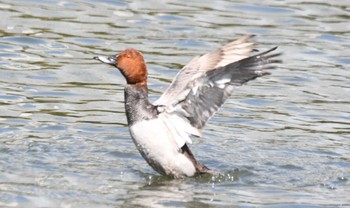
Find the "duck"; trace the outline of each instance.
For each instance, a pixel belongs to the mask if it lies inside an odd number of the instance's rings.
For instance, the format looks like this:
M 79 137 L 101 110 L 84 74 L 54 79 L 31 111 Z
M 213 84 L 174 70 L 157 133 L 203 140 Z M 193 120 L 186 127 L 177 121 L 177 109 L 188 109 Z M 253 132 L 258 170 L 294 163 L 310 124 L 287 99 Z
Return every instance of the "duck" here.
M 129 48 L 117 54 L 109 56 L 95 56 L 94 59 L 117 68 L 127 81 L 124 90 L 124 102 L 127 121 L 131 138 L 140 154 L 155 171 L 162 175 L 177 178 L 192 177 L 204 174 L 214 174 L 218 172 L 210 169 L 195 158 L 189 147 L 193 138 L 202 137 L 202 131 L 206 123 L 225 102 L 238 86 L 242 85 L 251 80 L 270 74 L 269 69 L 275 68 L 275 63 L 281 62 L 277 57 L 281 54 L 274 52 L 277 47 L 261 52 L 253 47 L 258 43 L 251 41 L 254 35 L 246 35 L 210 52 L 193 58 L 180 70 L 172 81 L 170 85 L 158 99 L 152 103 L 148 98 L 147 67 L 142 53 L 135 49 Z

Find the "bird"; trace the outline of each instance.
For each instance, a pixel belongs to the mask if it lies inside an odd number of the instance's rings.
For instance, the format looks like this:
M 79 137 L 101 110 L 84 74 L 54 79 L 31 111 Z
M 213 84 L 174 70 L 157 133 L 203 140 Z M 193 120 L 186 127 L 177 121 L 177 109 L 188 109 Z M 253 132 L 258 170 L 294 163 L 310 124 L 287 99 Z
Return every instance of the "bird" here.
M 280 53 L 273 52 L 277 47 L 261 52 L 254 48 L 257 43 L 250 40 L 256 35 L 245 35 L 240 38 L 210 52 L 203 55 L 196 56 L 185 65 L 177 74 L 163 94 L 152 104 L 148 97 L 147 69 L 143 54 L 136 49 L 128 48 L 117 54 L 109 56 L 95 56 L 94 59 L 113 66 L 119 70 L 126 80 L 124 91 L 124 99 L 125 109 L 130 135 L 137 149 L 149 165 L 157 172 L 162 175 L 177 178 L 192 177 L 204 174 L 214 174 L 218 172 L 210 169 L 195 158 L 189 147 L 193 137 L 201 137 L 203 128 L 207 122 L 231 95 L 236 87 L 256 78 L 270 74 L 267 70 L 274 68 L 276 63 L 282 63 L 279 59 Z

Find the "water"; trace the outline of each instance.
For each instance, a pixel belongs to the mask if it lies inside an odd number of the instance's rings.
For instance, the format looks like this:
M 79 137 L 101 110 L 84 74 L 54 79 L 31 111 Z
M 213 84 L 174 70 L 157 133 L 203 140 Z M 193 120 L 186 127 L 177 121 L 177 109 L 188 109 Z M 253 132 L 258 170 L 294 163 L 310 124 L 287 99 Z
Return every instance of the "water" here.
M 350 57 L 350 34 L 350 1 L 313 1 L 307 2 L 295 0 L 277 1 L 173 1 L 141 1 L 137 2 L 105 0 L 66 1 L 46 0 L 18 1 L 0 0 L 0 175 L 0 207 L 236 207 L 350 207 Z M 207 125 L 202 139 L 195 139 L 191 148 L 198 159 L 211 168 L 222 171 L 222 175 L 214 177 L 208 176 L 175 180 L 159 176 L 143 160 L 132 143 L 127 129 L 123 105 L 123 87 L 124 81 L 119 72 L 92 59 L 93 55 L 110 55 L 131 46 L 143 52 L 149 68 L 149 85 L 153 99 L 157 98 L 182 66 L 195 56 L 207 52 L 245 34 L 256 34 L 260 49 L 267 49 L 277 45 L 283 54 L 283 64 L 271 71 L 272 75 L 255 80 L 237 89 L 234 95 Z

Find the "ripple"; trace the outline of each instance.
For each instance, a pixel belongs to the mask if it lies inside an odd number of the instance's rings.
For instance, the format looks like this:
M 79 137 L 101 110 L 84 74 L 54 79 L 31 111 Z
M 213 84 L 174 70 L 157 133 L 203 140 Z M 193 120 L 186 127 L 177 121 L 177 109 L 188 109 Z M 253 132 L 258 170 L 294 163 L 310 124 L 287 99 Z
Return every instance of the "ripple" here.
M 257 5 L 250 5 L 243 4 L 236 6 L 238 8 L 236 9 L 243 10 L 256 12 L 269 13 L 293 13 L 293 10 L 291 9 L 280 7 L 267 6 Z
M 4 41 L 15 44 L 16 45 L 30 46 L 31 45 L 43 45 L 48 43 L 42 39 L 38 38 L 23 36 L 15 36 L 13 37 L 8 37 L 2 38 Z

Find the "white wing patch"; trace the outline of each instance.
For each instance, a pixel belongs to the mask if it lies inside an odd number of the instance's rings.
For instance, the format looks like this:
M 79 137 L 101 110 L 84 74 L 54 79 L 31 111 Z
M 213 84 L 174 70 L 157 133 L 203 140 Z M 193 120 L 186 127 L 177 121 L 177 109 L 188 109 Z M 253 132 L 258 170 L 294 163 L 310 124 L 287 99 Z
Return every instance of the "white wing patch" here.
M 193 96 L 194 95 L 198 92 L 197 91 L 199 86 L 198 85 L 194 85 L 192 89 Z
M 179 116 L 175 114 L 162 113 L 161 115 L 160 113 L 158 118 L 162 120 L 164 122 L 173 138 L 174 138 L 179 148 L 180 148 L 186 143 L 187 143 L 191 144 L 192 142 L 190 135 L 198 136 L 199 137 L 202 135 L 200 131 L 192 126 L 190 123 Z
M 231 81 L 231 78 L 224 78 L 216 81 L 215 82 L 215 83 L 217 86 L 218 87 L 222 89 L 223 89 L 227 86 L 225 85 Z
M 216 84 L 225 84 L 230 82 L 231 80 L 231 78 L 225 78 L 215 81 Z

